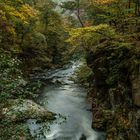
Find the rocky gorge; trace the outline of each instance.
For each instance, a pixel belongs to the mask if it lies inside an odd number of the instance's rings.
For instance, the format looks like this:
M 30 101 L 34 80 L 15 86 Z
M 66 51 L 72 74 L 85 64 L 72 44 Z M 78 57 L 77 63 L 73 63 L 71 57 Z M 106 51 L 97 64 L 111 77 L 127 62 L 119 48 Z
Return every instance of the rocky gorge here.
M 93 129 L 106 132 L 107 136 L 107 140 L 140 140 L 140 59 L 139 42 L 135 43 L 131 46 L 117 45 L 112 44 L 114 43 L 107 42 L 109 43 L 102 42 L 94 51 L 90 51 L 87 56 L 87 65 L 92 69 L 93 73 L 91 80 L 91 87 L 89 92 L 89 96 L 92 103 L 93 120 L 92 127 Z

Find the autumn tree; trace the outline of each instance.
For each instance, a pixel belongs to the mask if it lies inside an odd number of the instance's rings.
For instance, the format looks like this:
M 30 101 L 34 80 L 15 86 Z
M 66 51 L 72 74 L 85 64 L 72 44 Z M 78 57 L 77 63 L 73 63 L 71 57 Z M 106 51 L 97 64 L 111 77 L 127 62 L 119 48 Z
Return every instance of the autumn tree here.
M 0 14 L 0 40 L 1 48 L 5 49 L 11 52 L 12 49 L 12 53 L 13 51 L 16 56 L 23 61 L 23 65 L 25 69 L 27 68 L 31 69 L 34 67 L 51 67 L 52 63 L 57 63 L 62 60 L 60 59 L 63 57 L 62 54 L 65 50 L 64 43 L 64 37 L 63 37 L 65 33 L 62 20 L 61 21 L 61 17 L 55 10 L 54 12 L 55 6 L 55 5 L 52 1 L 48 0 L 41 0 L 43 1 L 35 0 L 18 0 L 12 1 L 8 0 L 8 1 L 1 0 L 0 7 L 1 7 Z M 54 40 L 53 38 L 55 38 L 55 42 Z

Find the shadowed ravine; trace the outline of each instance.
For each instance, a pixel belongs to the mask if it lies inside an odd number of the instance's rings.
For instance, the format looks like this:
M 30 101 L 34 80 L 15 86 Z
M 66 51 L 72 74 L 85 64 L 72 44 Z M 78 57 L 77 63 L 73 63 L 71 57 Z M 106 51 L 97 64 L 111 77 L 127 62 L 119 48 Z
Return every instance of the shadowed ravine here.
M 73 81 L 69 80 L 75 70 L 79 67 L 79 63 L 72 63 L 72 65 L 68 66 L 63 69 L 56 70 L 39 75 L 39 77 L 46 79 L 51 79 L 51 80 L 53 84 L 47 85 L 47 87 L 45 88 L 39 101 L 41 103 L 51 111 L 56 113 L 57 114 L 61 114 L 63 117 L 63 119 L 58 119 L 58 121 L 54 123 L 49 124 L 49 131 L 44 129 L 43 131 L 44 135 L 44 137 L 40 136 L 37 137 L 37 140 L 75 140 L 86 139 L 81 137 L 85 136 L 87 140 L 98 140 L 102 138 L 97 137 L 97 133 L 91 128 L 92 120 L 92 113 L 88 110 L 92 107 L 91 106 L 87 100 L 86 96 L 86 90 L 73 83 Z M 36 125 L 35 120 L 29 120 L 28 122 L 32 135 L 35 135 L 40 127 L 40 125 Z

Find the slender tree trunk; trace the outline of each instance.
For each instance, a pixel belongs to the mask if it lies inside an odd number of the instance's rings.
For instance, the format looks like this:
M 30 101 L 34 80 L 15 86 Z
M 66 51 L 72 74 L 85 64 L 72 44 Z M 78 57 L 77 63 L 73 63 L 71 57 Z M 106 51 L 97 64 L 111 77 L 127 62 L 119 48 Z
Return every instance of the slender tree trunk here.
M 77 17 L 82 27 L 84 27 L 83 21 L 82 20 L 80 16 L 80 0 L 77 0 Z
M 129 0 L 129 3 L 128 8 L 131 9 L 131 0 Z

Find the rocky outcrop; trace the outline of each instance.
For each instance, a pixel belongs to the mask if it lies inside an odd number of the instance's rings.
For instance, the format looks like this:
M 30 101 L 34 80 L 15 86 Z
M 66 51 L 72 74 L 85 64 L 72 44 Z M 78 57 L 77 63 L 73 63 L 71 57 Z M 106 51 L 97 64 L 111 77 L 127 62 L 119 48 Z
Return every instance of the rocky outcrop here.
M 33 139 L 31 135 L 30 134 L 29 129 L 26 123 L 26 120 L 29 119 L 35 119 L 40 122 L 45 122 L 50 120 L 55 119 L 55 118 L 54 114 L 41 106 L 37 104 L 31 100 L 23 99 L 11 99 L 5 102 L 6 103 L 0 104 L 0 110 L 0 139 L 5 140 L 29 140 Z
M 92 101 L 93 117 L 93 122 L 92 127 L 96 130 L 101 131 L 105 131 L 107 134 L 107 140 L 140 140 L 140 78 L 140 74 L 139 70 L 140 64 L 140 51 L 134 47 L 130 47 L 115 45 L 111 45 L 107 44 L 106 46 L 102 47 L 98 47 L 93 51 L 89 52 L 87 58 L 87 64 L 93 71 L 94 75 L 92 79 L 91 84 L 90 96 Z
M 8 100 L 5 105 L 3 105 L 1 112 L 1 116 L 2 118 L 0 119 L 8 120 L 12 122 L 20 122 L 24 121 L 28 119 L 47 120 L 54 119 L 54 114 L 51 112 L 50 112 L 41 106 L 37 104 L 31 100 L 16 99 L 14 100 Z

